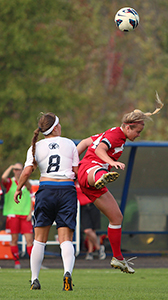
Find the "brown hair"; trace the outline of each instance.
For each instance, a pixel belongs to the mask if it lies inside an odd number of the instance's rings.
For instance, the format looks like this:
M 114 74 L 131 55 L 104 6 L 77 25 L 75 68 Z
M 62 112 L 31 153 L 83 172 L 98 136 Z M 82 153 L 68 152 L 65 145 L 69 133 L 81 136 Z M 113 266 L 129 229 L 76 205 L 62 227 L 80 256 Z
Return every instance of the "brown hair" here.
M 35 160 L 35 153 L 36 143 L 38 139 L 39 133 L 39 132 L 43 132 L 42 133 L 49 129 L 54 123 L 55 121 L 55 114 L 49 112 L 45 114 L 43 113 L 41 113 L 41 116 L 38 122 L 38 127 L 34 132 L 34 133 L 31 144 L 32 144 L 33 163 L 36 167 L 37 166 L 37 162 Z
M 156 101 L 159 106 L 159 107 L 154 110 L 155 111 L 151 113 L 151 112 L 144 113 L 140 110 L 139 109 L 135 109 L 133 112 L 125 114 L 123 117 L 122 121 L 122 125 L 125 127 L 126 125 L 130 125 L 132 129 L 138 124 L 142 124 L 143 125 L 145 120 L 151 120 L 151 116 L 159 112 L 163 106 L 163 104 L 159 97 L 158 93 L 156 91 Z

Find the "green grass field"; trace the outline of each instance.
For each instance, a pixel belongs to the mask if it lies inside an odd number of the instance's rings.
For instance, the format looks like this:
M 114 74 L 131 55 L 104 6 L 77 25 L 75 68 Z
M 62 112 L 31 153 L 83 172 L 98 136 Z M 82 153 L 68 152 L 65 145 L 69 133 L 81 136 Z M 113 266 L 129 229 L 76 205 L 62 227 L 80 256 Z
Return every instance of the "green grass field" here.
M 135 300 L 137 299 L 142 300 L 163 300 L 168 299 L 168 270 L 159 268 L 160 269 L 137 269 L 135 274 L 126 274 L 114 269 L 74 269 L 73 276 L 74 290 L 68 292 L 62 291 L 63 279 L 63 271 L 60 269 L 53 269 L 41 270 L 39 279 L 42 287 L 42 290 L 34 290 L 30 291 L 30 285 L 29 281 L 30 277 L 30 270 L 26 269 L 17 270 L 11 269 L 0 269 L 0 299 L 23 299 L 27 300 L 31 299 L 52 299 L 59 300 L 70 299 L 87 300 L 85 299 L 97 300 L 101 299 L 106 300 L 112 299 L 113 300 L 128 300 L 126 299 Z

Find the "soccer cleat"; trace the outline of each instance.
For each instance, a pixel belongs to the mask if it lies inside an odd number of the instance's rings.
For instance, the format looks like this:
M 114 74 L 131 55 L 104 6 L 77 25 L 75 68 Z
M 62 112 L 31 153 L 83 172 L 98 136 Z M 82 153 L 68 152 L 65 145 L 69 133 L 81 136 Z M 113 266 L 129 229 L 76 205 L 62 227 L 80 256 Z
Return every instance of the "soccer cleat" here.
M 43 266 L 45 265 L 41 265 L 41 268 L 39 269 L 45 269 L 43 270 L 48 269 L 50 268 Z
M 41 286 L 39 280 L 36 278 L 31 285 L 30 291 L 31 290 L 40 290 L 41 288 Z
M 115 172 L 110 172 L 103 174 L 95 183 L 95 185 L 94 185 L 96 189 L 100 189 L 104 187 L 106 184 L 114 181 L 119 177 L 119 173 Z
M 105 249 L 104 245 L 101 245 L 100 247 L 99 254 L 99 258 L 100 260 L 104 260 L 106 257 Z
M 73 287 L 72 280 L 71 276 L 69 272 L 66 272 L 63 279 L 63 291 L 69 291 L 73 290 L 72 285 Z
M 91 253 L 87 253 L 85 259 L 86 260 L 93 260 L 93 254 Z
M 123 272 L 129 273 L 131 274 L 135 273 L 135 270 L 128 265 L 128 263 L 133 264 L 133 263 L 129 261 L 136 258 L 137 257 L 134 257 L 130 259 L 127 262 L 125 259 L 121 260 L 116 259 L 118 258 L 113 257 L 111 261 L 111 267 L 114 267 L 115 269 L 119 269 Z

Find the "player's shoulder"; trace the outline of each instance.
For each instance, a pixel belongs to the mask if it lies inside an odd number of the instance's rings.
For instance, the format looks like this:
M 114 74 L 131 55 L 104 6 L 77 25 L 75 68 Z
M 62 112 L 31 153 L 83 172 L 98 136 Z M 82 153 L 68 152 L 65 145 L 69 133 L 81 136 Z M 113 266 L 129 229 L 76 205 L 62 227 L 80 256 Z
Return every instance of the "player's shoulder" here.
M 107 129 L 104 134 L 104 136 L 110 135 L 115 133 L 117 130 L 118 132 L 117 128 L 119 127 L 114 127 Z
M 89 138 L 93 139 L 91 140 L 94 141 L 103 136 L 105 134 L 103 133 L 99 133 L 94 135 L 93 135 Z
M 46 139 L 42 139 L 36 142 L 36 151 L 41 149 L 42 148 L 46 146 L 44 145 L 47 145 L 46 141 L 48 140 Z M 33 147 L 31 146 L 29 149 L 30 149 Z
M 4 187 L 6 188 L 6 193 L 10 188 L 11 186 L 13 181 L 11 180 L 14 178 L 7 178 L 6 180 L 2 180 L 1 182 Z
M 120 127 L 113 127 L 109 129 L 105 132 L 105 138 L 109 138 L 110 140 L 110 138 L 114 140 L 114 139 L 117 140 L 124 139 L 125 137 L 123 133 L 123 132 Z
M 64 143 L 66 143 L 76 147 L 75 142 L 73 140 L 66 137 L 59 137 L 61 142 Z
M 113 127 L 108 130 L 108 131 L 113 132 L 121 130 L 120 129 L 120 127 Z
M 51 144 L 52 146 L 55 145 L 60 146 L 62 145 L 67 146 L 76 147 L 75 143 L 70 139 L 65 137 L 57 136 L 59 137 L 55 137 L 43 139 L 37 142 L 36 144 L 37 150 L 39 147 L 39 149 L 44 146 L 45 148 L 45 145 L 50 148 Z M 53 147 L 52 148 L 53 150 Z
M 107 133 L 116 134 L 122 133 L 122 131 L 120 127 L 113 127 L 109 129 L 105 132 Z

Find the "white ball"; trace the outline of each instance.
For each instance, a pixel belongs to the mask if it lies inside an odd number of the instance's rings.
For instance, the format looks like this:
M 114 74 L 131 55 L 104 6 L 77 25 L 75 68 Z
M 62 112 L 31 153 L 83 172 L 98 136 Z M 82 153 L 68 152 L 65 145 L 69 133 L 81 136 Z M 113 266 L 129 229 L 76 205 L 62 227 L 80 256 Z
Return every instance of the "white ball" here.
M 132 8 L 128 7 L 124 7 L 126 8 L 121 8 L 116 14 L 114 20 L 117 27 L 122 31 L 131 31 L 133 30 L 138 26 L 139 22 L 139 16 L 136 10 Z

